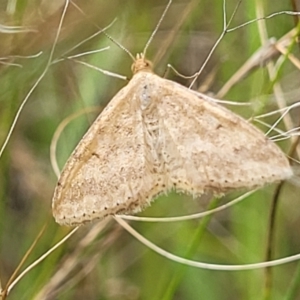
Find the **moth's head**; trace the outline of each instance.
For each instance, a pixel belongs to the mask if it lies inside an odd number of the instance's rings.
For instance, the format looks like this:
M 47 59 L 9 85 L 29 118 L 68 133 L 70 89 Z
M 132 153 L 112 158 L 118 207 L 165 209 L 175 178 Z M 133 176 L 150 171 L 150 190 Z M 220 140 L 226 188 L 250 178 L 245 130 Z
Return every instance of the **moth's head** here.
M 152 67 L 153 67 L 152 63 L 148 60 L 146 60 L 144 54 L 142 53 L 136 55 L 136 59 L 132 65 L 131 67 L 133 74 L 135 74 L 140 71 L 149 72 L 153 73 Z

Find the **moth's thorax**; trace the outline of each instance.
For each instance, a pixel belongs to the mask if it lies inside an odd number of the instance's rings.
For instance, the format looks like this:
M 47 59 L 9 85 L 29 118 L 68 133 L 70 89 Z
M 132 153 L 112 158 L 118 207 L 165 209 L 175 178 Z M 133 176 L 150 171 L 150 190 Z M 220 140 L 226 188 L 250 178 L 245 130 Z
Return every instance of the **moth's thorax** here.
M 143 53 L 136 55 L 136 59 L 134 63 L 133 63 L 131 67 L 133 74 L 135 74 L 140 71 L 149 72 L 153 73 L 152 66 L 153 66 L 151 62 L 150 61 L 145 59 L 145 57 Z
M 142 111 L 148 110 L 152 110 L 155 105 L 157 99 L 157 95 L 163 95 L 163 91 L 161 89 L 159 77 L 153 73 L 148 72 L 143 70 L 134 75 L 132 79 L 131 80 L 131 84 L 134 88 L 134 97 L 138 100 L 140 107 Z

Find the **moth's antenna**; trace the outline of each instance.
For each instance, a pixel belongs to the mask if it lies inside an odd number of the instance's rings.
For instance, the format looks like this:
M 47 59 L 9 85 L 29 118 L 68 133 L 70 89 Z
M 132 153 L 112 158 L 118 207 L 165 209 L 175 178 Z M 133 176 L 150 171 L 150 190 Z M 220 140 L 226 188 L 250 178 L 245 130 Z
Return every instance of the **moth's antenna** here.
M 95 26 L 99 29 L 100 29 L 103 34 L 111 41 L 121 49 L 127 53 L 132 59 L 134 61 L 136 60 L 134 56 L 132 55 L 130 51 L 123 46 L 116 40 L 105 31 L 107 28 L 107 27 L 103 29 L 104 28 L 99 27 L 98 25 L 94 23 Z M 72 5 L 78 9 L 82 14 L 86 16 L 86 15 L 78 5 L 72 1 L 71 0 Z M 115 21 L 114 19 L 113 23 Z
M 132 59 L 135 63 L 136 59 L 135 58 L 128 49 L 127 49 L 111 36 L 103 30 L 103 34 L 116 45 L 121 49 L 127 53 Z
M 169 0 L 169 1 L 156 27 L 150 37 L 143 51 L 143 56 L 145 57 L 147 49 L 148 48 L 150 44 L 153 39 L 154 35 L 157 33 L 158 29 L 160 26 L 170 6 L 172 2 L 172 0 Z

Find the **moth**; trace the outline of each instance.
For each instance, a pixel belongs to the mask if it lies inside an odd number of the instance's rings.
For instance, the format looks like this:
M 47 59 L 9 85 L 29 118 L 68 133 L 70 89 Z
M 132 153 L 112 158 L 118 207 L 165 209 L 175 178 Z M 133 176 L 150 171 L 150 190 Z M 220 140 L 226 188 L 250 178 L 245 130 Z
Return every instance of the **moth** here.
M 62 225 L 78 225 L 97 218 L 102 218 L 109 215 L 135 213 L 140 211 L 159 195 L 174 190 L 198 196 L 206 192 L 219 194 L 238 189 L 253 189 L 272 182 L 284 180 L 292 176 L 292 170 L 284 153 L 258 129 L 242 118 L 214 102 L 201 97 L 189 89 L 177 83 L 160 77 L 153 73 L 151 64 L 142 54 L 138 54 L 132 68 L 134 75 L 128 84 L 118 92 L 94 122 L 74 150 L 63 169 L 55 190 L 52 204 L 53 214 L 57 222 Z

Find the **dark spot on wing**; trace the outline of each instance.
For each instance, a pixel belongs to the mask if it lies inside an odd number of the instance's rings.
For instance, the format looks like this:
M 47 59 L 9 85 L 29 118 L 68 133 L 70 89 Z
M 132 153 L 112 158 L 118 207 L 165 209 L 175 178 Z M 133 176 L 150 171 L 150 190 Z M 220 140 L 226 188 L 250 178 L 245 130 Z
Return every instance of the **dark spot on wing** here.
M 93 152 L 92 155 L 92 156 L 96 156 L 97 158 L 101 158 L 100 157 L 97 153 Z

